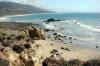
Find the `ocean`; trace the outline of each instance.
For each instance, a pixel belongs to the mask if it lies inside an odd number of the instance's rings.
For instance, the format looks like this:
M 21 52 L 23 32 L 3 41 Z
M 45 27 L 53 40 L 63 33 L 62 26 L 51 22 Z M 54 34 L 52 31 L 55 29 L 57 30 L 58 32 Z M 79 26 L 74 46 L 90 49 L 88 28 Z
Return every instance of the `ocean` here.
M 77 45 L 77 46 L 89 48 L 98 49 L 100 50 L 100 48 L 97 48 L 95 47 L 98 46 L 100 47 L 100 13 L 47 13 L 49 14 L 45 13 L 47 14 L 43 13 L 45 14 L 33 14 L 27 15 L 13 16 L 7 17 L 9 20 L 19 22 L 32 22 L 37 23 L 42 25 L 46 28 L 48 29 L 52 29 L 56 30 L 56 32 L 63 35 L 70 36 L 77 38 L 77 42 L 76 40 L 73 40 L 73 45 Z M 50 24 L 46 24 L 44 21 L 48 19 L 51 18 L 63 20 L 64 21 L 59 21 L 51 22 Z M 65 40 L 66 43 L 70 44 L 68 40 Z M 61 28 L 63 29 L 65 30 L 61 30 Z

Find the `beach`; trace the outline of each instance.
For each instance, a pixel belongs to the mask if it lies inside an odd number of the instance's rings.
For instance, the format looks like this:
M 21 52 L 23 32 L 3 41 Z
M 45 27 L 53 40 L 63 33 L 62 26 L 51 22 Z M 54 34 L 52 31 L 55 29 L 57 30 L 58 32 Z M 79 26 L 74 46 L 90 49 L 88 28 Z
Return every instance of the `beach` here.
M 45 40 L 39 40 L 35 42 L 37 42 L 38 43 L 42 46 L 44 51 L 43 52 L 44 54 L 42 54 L 46 57 L 45 58 L 50 56 L 53 55 L 49 52 L 52 51 L 54 49 L 58 50 L 59 54 L 61 54 L 62 57 L 66 60 L 78 59 L 82 61 L 86 61 L 91 59 L 95 59 L 100 57 L 100 52 L 92 49 L 80 48 L 76 46 L 68 45 L 64 45 L 63 43 L 55 41 Z M 66 49 L 61 49 L 62 47 Z M 67 50 L 68 47 L 70 51 Z M 42 52 L 41 52 L 41 53 L 42 53 Z

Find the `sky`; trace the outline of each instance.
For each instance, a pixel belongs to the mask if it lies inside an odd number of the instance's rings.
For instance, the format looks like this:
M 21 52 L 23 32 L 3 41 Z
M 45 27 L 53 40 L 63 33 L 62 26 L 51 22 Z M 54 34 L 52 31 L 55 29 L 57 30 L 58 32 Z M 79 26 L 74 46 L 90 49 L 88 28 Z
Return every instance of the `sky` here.
M 1 1 L 11 1 L 24 4 L 30 4 L 35 6 L 41 8 L 53 11 L 58 12 L 100 12 L 100 0 L 0 0 Z

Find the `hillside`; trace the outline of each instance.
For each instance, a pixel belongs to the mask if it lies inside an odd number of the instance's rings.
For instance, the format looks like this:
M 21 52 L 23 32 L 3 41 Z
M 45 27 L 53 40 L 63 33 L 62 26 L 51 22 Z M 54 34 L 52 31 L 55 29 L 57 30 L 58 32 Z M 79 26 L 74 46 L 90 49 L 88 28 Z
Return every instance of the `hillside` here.
M 51 12 L 40 8 L 38 8 L 34 6 L 23 4 L 16 3 L 12 2 L 1 1 L 0 4 L 0 16 L 13 15 L 14 15 L 18 14 L 16 15 L 21 14 L 27 14 L 40 13 L 47 13 Z

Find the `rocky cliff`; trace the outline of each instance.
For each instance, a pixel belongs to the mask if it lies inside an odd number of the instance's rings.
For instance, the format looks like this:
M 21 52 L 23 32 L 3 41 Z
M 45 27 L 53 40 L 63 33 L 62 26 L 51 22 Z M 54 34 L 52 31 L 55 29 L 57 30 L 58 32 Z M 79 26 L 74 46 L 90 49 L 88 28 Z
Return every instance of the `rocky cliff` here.
M 42 48 L 42 46 L 34 42 L 37 40 L 45 39 L 43 36 L 42 32 L 41 32 L 42 30 L 33 26 L 23 26 L 25 27 L 15 30 L 13 30 L 9 28 L 6 29 L 2 27 L 1 29 L 0 27 L 0 66 L 40 66 L 41 62 L 43 58 L 42 53 L 40 54 L 42 55 L 38 55 L 40 48 L 42 52 L 41 46 Z

